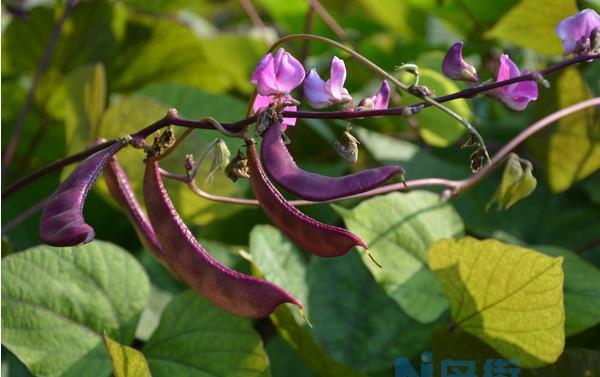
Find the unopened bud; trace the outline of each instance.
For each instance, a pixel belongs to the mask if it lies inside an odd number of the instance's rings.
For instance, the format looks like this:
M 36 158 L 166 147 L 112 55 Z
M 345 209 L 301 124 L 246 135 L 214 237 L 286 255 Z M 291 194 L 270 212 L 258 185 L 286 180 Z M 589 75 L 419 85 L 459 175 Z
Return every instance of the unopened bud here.
M 463 42 L 457 42 L 449 48 L 444 58 L 442 65 L 442 71 L 446 77 L 456 80 L 475 82 L 479 81 L 475 67 L 464 60 L 462 54 Z
M 547 80 L 543 77 L 541 73 L 537 72 L 533 72 L 532 75 L 537 84 L 544 86 L 546 88 L 550 88 L 551 86 L 548 80 Z
M 411 85 L 408 89 L 409 93 L 410 93 L 420 98 L 429 97 L 433 96 L 433 92 L 427 87 L 423 85 Z
M 184 167 L 189 177 L 190 176 L 191 176 L 196 166 L 195 160 L 193 154 L 186 154 L 185 158 Z

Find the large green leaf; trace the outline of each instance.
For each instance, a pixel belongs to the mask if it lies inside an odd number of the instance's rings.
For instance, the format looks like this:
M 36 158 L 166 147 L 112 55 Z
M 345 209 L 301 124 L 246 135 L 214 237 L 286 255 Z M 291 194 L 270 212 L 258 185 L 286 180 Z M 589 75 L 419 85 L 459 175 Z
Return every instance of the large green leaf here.
M 538 52 L 549 54 L 559 54 L 563 51 L 560 39 L 556 34 L 556 26 L 562 20 L 568 17 L 575 15 L 578 11 L 575 0 L 547 0 L 542 3 L 537 0 L 522 0 L 501 18 L 495 26 L 485 34 L 486 37 L 493 38 L 498 38 L 515 44 L 521 47 L 529 48 Z
M 39 246 L 4 258 L 2 265 L 2 343 L 22 361 L 38 376 L 58 376 L 107 375 L 110 370 L 110 363 L 102 342 L 102 333 L 106 332 L 123 344 L 129 344 L 133 339 L 134 332 L 140 313 L 147 301 L 149 286 L 148 278 L 139 263 L 125 250 L 105 242 L 95 241 L 87 245 L 69 248 L 52 248 L 48 246 Z
M 271 225 L 256 225 L 250 234 L 250 250 L 255 273 L 282 287 L 295 296 L 303 305 L 310 318 L 310 303 L 308 299 L 309 291 L 306 275 L 308 266 L 305 255 L 278 230 Z M 296 351 L 301 359 L 319 376 L 360 376 L 360 374 L 343 364 L 333 359 L 317 341 L 308 325 L 295 308 L 285 305 L 279 307 L 270 317 L 284 340 Z
M 301 300 L 314 327 L 309 329 L 302 318 L 287 307 L 280 307 L 271 317 L 283 338 L 297 351 L 302 359 L 319 375 L 354 375 L 386 369 L 393 365 L 393 361 L 399 354 L 413 356 L 426 347 L 429 336 L 434 326 L 425 326 L 407 316 L 374 280 L 354 250 L 348 255 L 334 259 L 318 258 L 308 265 L 301 251 L 276 229 L 270 226 L 256 226 L 251 233 L 250 243 L 253 265 L 269 280 L 285 288 Z
M 436 194 L 425 191 L 414 191 L 409 193 L 392 193 L 366 200 L 351 210 L 338 209 L 348 229 L 362 238 L 367 244 L 371 252 L 383 268 L 376 267 L 363 252 L 361 254 L 365 263 L 377 281 L 396 302 L 412 317 L 423 323 L 433 322 L 449 306 L 440 286 L 427 266 L 427 251 L 434 242 L 442 239 L 462 236 L 464 231 L 461 219 L 450 205 L 441 201 Z
M 528 143 L 535 157 L 539 159 L 544 166 L 551 189 L 556 192 L 561 192 L 566 190 L 574 183 L 592 174 L 600 168 L 600 124 L 595 108 L 591 107 L 563 118 L 557 122 L 555 126 L 548 127 L 532 138 Z M 551 95 L 543 99 L 543 115 L 547 114 L 547 109 L 561 109 L 592 97 L 591 92 L 575 68 L 568 68 L 562 72 L 556 80 L 552 82 L 554 90 Z
M 104 334 L 103 338 L 105 343 L 105 346 L 110 356 L 113 370 L 115 377 L 151 377 L 146 360 L 141 352 L 133 348 L 123 345 Z
M 564 283 L 565 305 L 566 318 L 565 327 L 565 331 L 567 336 L 573 335 L 594 326 L 600 322 L 600 304 L 597 302 L 600 297 L 600 271 L 595 267 L 581 258 L 576 254 L 568 250 L 551 246 L 535 246 L 536 249 L 548 255 L 555 257 L 563 257 L 564 261 L 563 265 L 565 277 Z
M 231 315 L 202 298 L 197 292 L 190 290 L 177 295 L 167 306 L 163 313 L 159 327 L 144 346 L 143 352 L 154 377 L 165 377 L 185 375 L 238 376 L 268 376 L 268 360 L 259 335 L 253 328 L 250 320 Z
M 429 264 L 442 284 L 451 303 L 453 324 L 485 341 L 506 358 L 518 359 L 521 366 L 532 367 L 553 363 L 563 351 L 565 338 L 565 311 L 564 307 L 562 258 L 552 258 L 532 250 L 491 240 L 482 241 L 467 237 L 461 240 L 442 240 L 433 245 L 429 252 Z

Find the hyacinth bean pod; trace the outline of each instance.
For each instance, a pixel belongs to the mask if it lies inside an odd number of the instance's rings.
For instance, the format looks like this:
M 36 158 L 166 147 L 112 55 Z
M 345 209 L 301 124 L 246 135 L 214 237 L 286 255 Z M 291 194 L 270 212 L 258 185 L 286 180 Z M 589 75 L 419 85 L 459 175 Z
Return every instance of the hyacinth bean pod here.
M 147 163 L 143 187 L 148 216 L 164 252 L 165 260 L 172 270 L 183 280 L 207 299 L 230 313 L 243 317 L 254 318 L 263 318 L 272 313 L 280 304 L 291 303 L 302 309 L 301 303 L 291 295 L 276 285 L 264 280 L 237 272 L 221 264 L 211 257 L 208 253 L 199 243 L 179 216 L 168 196 L 161 178 L 157 161 L 149 160 Z
M 126 215 L 132 224 L 141 242 L 159 261 L 163 262 L 164 258 L 161 246 L 149 221 L 135 196 L 130 184 L 128 176 L 119 163 L 116 156 L 112 156 L 108 164 L 103 171 L 103 175 L 111 195 L 123 209 Z
M 400 174 L 404 174 L 404 169 L 398 166 L 387 166 L 365 170 L 361 172 L 340 177 L 330 177 L 304 171 L 298 167 L 282 139 L 282 132 L 279 122 L 274 122 L 263 134 L 263 139 L 261 147 L 261 160 L 268 175 L 279 185 L 289 192 L 303 199 L 320 202 L 327 201 L 368 191 L 382 184 L 394 176 Z
M 94 229 L 84 221 L 82 210 L 89 191 L 100 173 L 113 155 L 126 145 L 126 140 L 119 140 L 106 148 L 95 153 L 87 158 L 62 182 L 54 193 L 49 198 L 41 214 L 40 227 L 40 238 L 46 244 L 54 246 L 73 246 L 83 243 L 87 243 L 93 240 L 95 235 Z
M 345 229 L 321 223 L 305 215 L 288 202 L 277 190 L 269 180 L 260 163 L 254 140 L 248 139 L 246 144 L 248 164 L 250 173 L 250 180 L 253 191 L 262 208 L 273 223 L 294 242 L 307 252 L 323 257 L 332 257 L 344 255 L 355 246 L 360 246 L 367 249 L 365 242 L 355 235 Z

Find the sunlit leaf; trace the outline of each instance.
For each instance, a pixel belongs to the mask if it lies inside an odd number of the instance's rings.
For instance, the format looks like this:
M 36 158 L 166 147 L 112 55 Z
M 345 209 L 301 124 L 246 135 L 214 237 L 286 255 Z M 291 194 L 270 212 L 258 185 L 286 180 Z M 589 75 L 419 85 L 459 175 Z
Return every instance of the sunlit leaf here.
M 441 240 L 432 246 L 429 252 L 429 264 L 442 284 L 451 304 L 453 325 L 478 337 L 490 345 L 506 358 L 519 360 L 521 366 L 532 367 L 553 363 L 563 351 L 565 338 L 565 311 L 564 307 L 562 257 L 552 258 L 532 250 L 491 240 L 482 241 L 467 237 L 461 240 Z
M 600 124 L 594 106 L 560 119 L 554 126 L 548 127 L 532 138 L 528 144 L 534 155 L 544 165 L 551 189 L 555 192 L 561 192 L 566 190 L 575 182 L 588 176 L 600 168 Z M 592 94 L 578 72 L 575 68 L 568 68 L 562 72 L 556 81 L 552 83 L 554 90 L 544 101 L 544 115 L 548 109 L 560 109 L 591 98 Z
M 111 359 L 112 367 L 115 377 L 151 377 L 146 360 L 141 352 L 133 348 L 123 345 L 104 334 L 103 337 L 105 345 Z
M 522 0 L 500 19 L 493 28 L 484 35 L 489 38 L 498 38 L 515 44 L 521 47 L 529 48 L 538 52 L 555 55 L 559 54 L 563 51 L 560 39 L 556 34 L 556 26 L 562 20 L 568 17 L 575 15 L 578 11 L 575 0 L 547 0 L 541 3 L 537 0 Z
M 359 236 L 367 243 L 370 251 L 383 268 L 376 267 L 365 253 L 361 253 L 364 262 L 378 282 L 386 291 L 403 309 L 407 314 L 421 322 L 426 323 L 434 321 L 449 306 L 441 288 L 427 266 L 427 249 L 438 240 L 453 237 L 461 237 L 464 231 L 461 219 L 450 205 L 441 201 L 436 194 L 424 191 L 414 191 L 406 194 L 395 193 L 379 196 L 366 200 L 351 210 L 345 210 L 337 207 L 348 229 Z
M 102 333 L 106 332 L 113 338 L 124 344 L 131 344 L 138 318 L 148 298 L 149 282 L 144 270 L 128 252 L 114 245 L 99 240 L 86 245 L 70 248 L 54 248 L 47 246 L 39 246 L 4 258 L 2 265 L 2 344 L 14 353 L 37 376 L 59 376 L 106 375 L 110 370 L 110 362 L 103 345 Z
M 202 298 L 197 292 L 189 290 L 176 296 L 167 306 L 162 316 L 160 325 L 142 349 L 154 377 L 166 377 L 184 375 L 205 375 L 268 376 L 268 360 L 259 335 L 253 328 L 251 321 L 228 313 Z

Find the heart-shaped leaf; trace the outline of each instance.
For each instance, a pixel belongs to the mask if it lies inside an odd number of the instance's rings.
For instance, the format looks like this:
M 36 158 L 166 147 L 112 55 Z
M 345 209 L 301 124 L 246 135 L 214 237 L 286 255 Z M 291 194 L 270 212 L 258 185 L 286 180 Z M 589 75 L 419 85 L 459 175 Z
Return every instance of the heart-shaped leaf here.
M 111 359 L 112 366 L 115 377 L 151 377 L 146 360 L 141 352 L 133 348 L 123 345 L 104 334 L 103 339 L 107 350 Z

